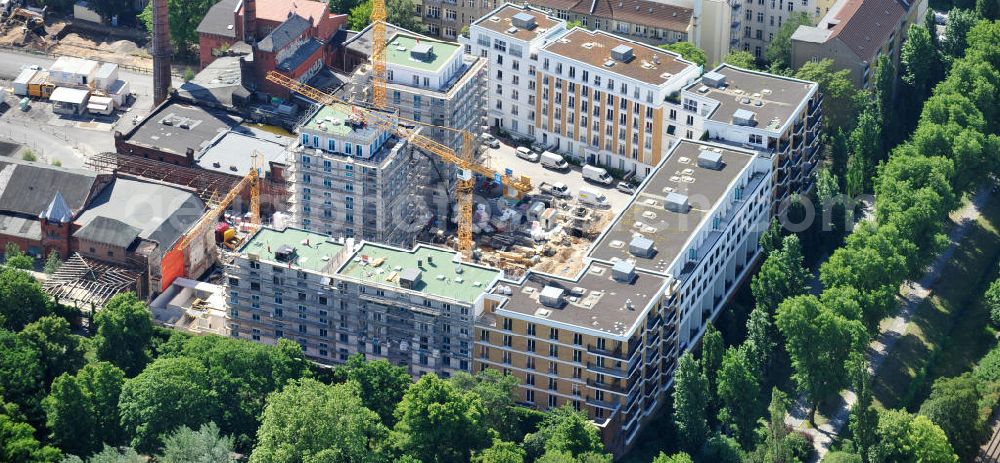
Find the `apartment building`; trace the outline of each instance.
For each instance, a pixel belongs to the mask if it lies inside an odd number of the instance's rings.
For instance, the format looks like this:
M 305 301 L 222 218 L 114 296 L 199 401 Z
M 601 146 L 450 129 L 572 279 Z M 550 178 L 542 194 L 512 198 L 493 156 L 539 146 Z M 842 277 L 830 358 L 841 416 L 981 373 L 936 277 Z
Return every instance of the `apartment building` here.
M 894 71 L 899 69 L 900 50 L 910 26 L 922 22 L 927 10 L 927 0 L 917 0 L 913 2 L 905 0 L 840 0 L 833 4 L 815 27 L 801 25 L 792 36 L 792 63 L 796 68 L 809 61 L 832 59 L 835 69 L 848 69 L 853 83 L 859 88 L 866 88 L 870 85 L 875 66 L 882 55 L 888 56 L 894 66 Z
M 640 430 L 664 402 L 679 355 L 697 344 L 709 320 L 714 319 L 759 255 L 758 238 L 769 222 L 773 181 L 771 154 L 711 143 L 682 140 L 674 144 L 666 157 L 646 178 L 634 198 L 590 249 L 586 268 L 574 278 L 560 278 L 531 271 L 519 281 L 500 280 L 493 288 L 477 321 L 474 369 L 495 368 L 520 378 L 519 403 L 542 410 L 567 404 L 584 411 L 601 427 L 605 445 L 619 456 L 632 446 Z
M 377 127 L 363 123 L 348 106 L 341 105 L 326 105 L 318 108 L 298 129 L 299 141 L 290 148 L 289 191 L 292 222 L 300 228 L 329 236 L 362 239 L 386 243 L 411 245 L 415 235 L 423 226 L 426 219 L 415 205 L 416 188 L 423 173 L 415 156 L 419 156 L 408 143 Z
M 558 18 L 569 21 L 577 21 L 585 28 L 613 33 L 619 36 L 654 45 L 659 45 L 685 41 L 694 41 L 698 13 L 696 9 L 699 5 L 695 4 L 690 7 L 678 4 L 644 0 L 633 0 L 613 2 L 596 0 L 531 0 L 524 3 Z
M 564 20 L 548 16 L 539 10 L 507 4 L 472 24 L 468 46 L 472 52 L 488 59 L 490 80 L 487 120 L 491 126 L 540 143 L 554 150 L 584 161 L 644 177 L 662 158 L 671 141 L 680 137 L 694 137 L 693 122 L 668 123 L 669 107 L 683 87 L 694 81 L 701 72 L 700 67 L 673 53 L 645 44 L 621 38 L 602 31 L 592 31 L 582 28 L 566 29 Z
M 822 129 L 823 97 L 816 83 L 723 64 L 706 73 L 682 92 L 682 112 L 696 115 L 697 133 L 704 133 L 707 139 L 770 153 L 774 166 L 774 211 L 780 211 L 780 205 L 794 193 L 808 194 L 815 185 L 813 173 L 821 160 L 819 140 Z
M 821 14 L 821 9 L 816 0 L 744 0 L 742 4 L 742 15 L 738 14 L 732 17 L 732 28 L 740 33 L 739 42 L 742 49 L 751 53 L 756 57 L 761 58 L 774 37 L 785 22 L 794 15 L 805 13 L 811 18 L 818 18 Z
M 228 334 L 271 345 L 284 338 L 298 342 L 310 359 L 327 364 L 344 362 L 350 354 L 363 353 L 370 359 L 384 359 L 406 368 L 415 376 L 432 372 L 446 377 L 457 371 L 470 371 L 474 318 L 483 311 L 484 291 L 499 277 L 499 271 L 457 261 L 458 254 L 454 251 L 424 246 L 406 249 L 348 239 L 334 239 L 325 235 L 295 228 L 276 229 L 264 227 L 236 251 L 225 268 Z

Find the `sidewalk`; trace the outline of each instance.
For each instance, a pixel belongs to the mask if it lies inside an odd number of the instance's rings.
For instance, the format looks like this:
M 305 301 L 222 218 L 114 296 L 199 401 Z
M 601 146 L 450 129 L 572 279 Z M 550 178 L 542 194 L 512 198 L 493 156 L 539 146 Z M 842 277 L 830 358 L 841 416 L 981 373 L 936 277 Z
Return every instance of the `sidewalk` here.
M 988 186 L 981 189 L 965 207 L 958 211 L 955 217 L 958 222 L 949 233 L 949 245 L 932 263 L 923 277 L 918 281 L 907 281 L 900 287 L 900 294 L 905 300 L 901 305 L 901 309 L 887 324 L 883 323 L 883 327 L 876 339 L 871 342 L 866 356 L 873 374 L 877 375 L 879 368 L 891 352 L 897 341 L 907 335 L 907 329 L 915 311 L 931 293 L 940 276 L 942 270 L 952 257 L 958 245 L 965 237 L 980 215 L 980 211 L 992 197 L 992 187 Z M 840 430 L 848 421 L 850 410 L 856 400 L 855 394 L 850 390 L 841 391 L 839 403 L 835 404 L 836 412 L 827 417 L 828 421 L 819 423 L 817 428 L 810 427 L 807 420 L 810 405 L 806 399 L 800 396 L 791 407 L 785 421 L 791 428 L 811 436 L 820 461 L 825 456 Z

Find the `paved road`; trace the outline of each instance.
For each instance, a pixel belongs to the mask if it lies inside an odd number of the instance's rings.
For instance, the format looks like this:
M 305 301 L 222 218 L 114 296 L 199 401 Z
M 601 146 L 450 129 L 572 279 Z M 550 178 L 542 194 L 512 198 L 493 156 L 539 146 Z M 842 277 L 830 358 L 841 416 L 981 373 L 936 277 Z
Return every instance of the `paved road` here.
M 915 311 L 932 292 L 944 267 L 951 259 L 956 249 L 980 216 L 982 209 L 992 196 L 992 189 L 988 186 L 983 188 L 973 197 L 972 201 L 957 213 L 958 224 L 952 228 L 949 234 L 949 245 L 934 261 L 919 281 L 907 281 L 901 286 L 900 293 L 904 299 L 899 311 L 881 330 L 877 339 L 870 343 L 867 358 L 873 374 L 877 374 L 879 369 L 894 347 L 897 340 L 903 338 L 907 333 L 907 329 Z M 810 404 L 801 396 L 792 407 L 785 419 L 786 424 L 811 436 L 820 460 L 825 456 L 839 432 L 848 421 L 850 409 L 856 401 L 856 395 L 850 390 L 841 391 L 841 399 L 836 412 L 823 424 L 817 429 L 809 427 L 807 421 Z

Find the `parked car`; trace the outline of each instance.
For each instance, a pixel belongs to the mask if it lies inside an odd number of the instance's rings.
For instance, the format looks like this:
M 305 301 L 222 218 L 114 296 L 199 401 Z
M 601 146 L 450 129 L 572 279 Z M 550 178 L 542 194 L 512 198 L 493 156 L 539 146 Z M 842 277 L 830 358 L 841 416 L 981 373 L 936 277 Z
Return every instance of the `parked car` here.
M 516 148 L 516 154 L 518 158 L 524 159 L 531 162 L 537 162 L 539 159 L 539 154 L 526 147 L 521 146 Z
M 634 195 L 636 190 L 631 184 L 625 181 L 621 181 L 617 183 L 616 188 L 619 191 L 628 195 Z
M 481 136 L 483 144 L 491 148 L 495 149 L 500 147 L 500 143 L 495 137 L 488 133 L 483 133 Z

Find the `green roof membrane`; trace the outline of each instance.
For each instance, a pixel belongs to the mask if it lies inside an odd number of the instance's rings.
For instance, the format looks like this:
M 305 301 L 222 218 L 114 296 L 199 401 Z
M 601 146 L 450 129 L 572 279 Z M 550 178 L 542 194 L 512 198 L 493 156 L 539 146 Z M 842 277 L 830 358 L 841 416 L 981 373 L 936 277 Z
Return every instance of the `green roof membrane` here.
M 460 45 L 453 43 L 448 43 L 425 39 L 419 39 L 419 45 L 428 45 L 432 47 L 431 59 L 419 60 L 411 56 L 411 52 L 418 44 L 418 39 L 408 35 L 397 34 L 387 43 L 385 56 L 387 62 L 393 65 L 404 66 L 416 69 L 435 72 L 440 71 L 453 55 L 460 51 Z
M 374 244 L 365 243 L 340 270 L 337 274 L 388 286 L 400 287 L 399 277 L 406 269 L 415 269 L 420 271 L 420 282 L 410 289 L 424 293 L 470 303 L 482 294 L 494 279 L 499 275 L 499 271 L 468 264 L 459 264 L 454 262 L 456 252 L 421 246 L 412 251 L 407 251 Z M 379 259 L 383 259 L 377 266 L 373 265 Z
M 263 260 L 276 262 L 275 253 L 283 246 L 288 246 L 295 249 L 295 258 L 292 262 L 293 266 L 321 273 L 330 260 L 334 259 L 341 250 L 343 245 L 327 241 L 327 236 L 294 228 L 287 228 L 281 231 L 270 228 L 261 228 L 259 232 L 252 236 L 241 248 L 240 253 L 245 255 L 249 253 L 257 254 Z

